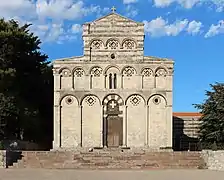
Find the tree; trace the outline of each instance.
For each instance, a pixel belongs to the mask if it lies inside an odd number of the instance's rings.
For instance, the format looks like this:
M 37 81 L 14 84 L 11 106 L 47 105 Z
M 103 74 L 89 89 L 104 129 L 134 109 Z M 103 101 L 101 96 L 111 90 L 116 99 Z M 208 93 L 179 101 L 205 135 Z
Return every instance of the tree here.
M 47 61 L 48 56 L 40 52 L 40 46 L 41 42 L 39 38 L 29 31 L 29 26 L 32 24 L 27 24 L 20 26 L 15 20 L 5 21 L 4 19 L 0 19 L 0 122 L 3 126 L 0 126 L 0 135 L 4 138 L 23 139 L 38 142 L 44 141 L 46 137 L 52 137 L 52 128 L 50 124 L 52 124 L 53 104 L 53 95 L 52 97 L 53 89 L 52 87 L 53 83 L 52 70 L 48 60 Z
M 201 111 L 202 115 L 201 119 L 202 123 L 200 127 L 200 139 L 205 142 L 212 142 L 223 143 L 224 141 L 224 83 L 215 83 L 214 85 L 210 85 L 212 90 L 213 91 L 206 91 L 206 96 L 208 97 L 204 103 L 200 104 L 196 104 L 195 107 Z

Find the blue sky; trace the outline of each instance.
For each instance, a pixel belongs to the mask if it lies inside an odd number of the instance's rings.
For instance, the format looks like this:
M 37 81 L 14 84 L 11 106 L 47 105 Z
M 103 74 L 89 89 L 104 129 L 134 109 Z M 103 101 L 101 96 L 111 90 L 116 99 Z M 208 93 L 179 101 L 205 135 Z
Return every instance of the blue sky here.
M 32 23 L 31 30 L 37 34 L 43 42 L 41 46 L 42 51 L 48 55 L 50 60 L 66 57 L 82 55 L 81 25 L 87 21 L 91 21 L 103 15 L 110 13 L 110 8 L 114 5 L 117 9 L 117 13 L 128 17 L 134 20 L 145 23 L 145 31 L 146 35 L 145 44 L 145 55 L 171 58 L 175 61 L 174 84 L 174 111 L 197 111 L 191 104 L 200 103 L 205 99 L 205 91 L 210 89 L 209 84 L 217 82 L 224 82 L 224 77 L 223 73 L 224 65 L 224 0 L 94 0 L 22 0 L 10 1 L 0 0 L 0 16 L 9 19 L 13 18 L 18 20 L 22 24 L 27 23 Z

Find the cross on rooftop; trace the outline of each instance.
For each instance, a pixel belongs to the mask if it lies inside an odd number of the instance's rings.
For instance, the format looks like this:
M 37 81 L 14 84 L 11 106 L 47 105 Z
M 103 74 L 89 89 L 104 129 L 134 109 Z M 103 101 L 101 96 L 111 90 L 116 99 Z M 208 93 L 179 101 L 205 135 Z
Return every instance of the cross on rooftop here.
M 113 13 L 116 11 L 116 8 L 113 6 L 111 9 Z

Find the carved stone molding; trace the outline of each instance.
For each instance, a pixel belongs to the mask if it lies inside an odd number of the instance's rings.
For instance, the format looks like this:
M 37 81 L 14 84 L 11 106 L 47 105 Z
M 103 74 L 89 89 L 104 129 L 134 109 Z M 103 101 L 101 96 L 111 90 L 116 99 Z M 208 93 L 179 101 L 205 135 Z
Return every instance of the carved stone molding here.
M 77 68 L 74 72 L 74 76 L 78 77 L 82 77 L 84 74 L 84 70 L 81 68 Z
M 103 69 L 99 67 L 95 67 L 91 70 L 91 74 L 95 77 L 100 77 L 100 75 L 101 75 L 103 70 L 101 70 Z
M 125 76 L 130 77 L 134 75 L 135 73 L 135 69 L 132 67 L 126 67 L 123 71 L 123 75 L 127 75 Z
M 95 40 L 91 43 L 91 47 L 95 49 L 101 49 L 103 46 L 103 42 L 100 40 Z
M 156 76 L 159 77 L 165 77 L 167 75 L 167 71 L 164 69 L 163 68 L 159 68 L 156 72 Z
M 116 50 L 114 49 L 118 49 L 119 45 L 119 42 L 116 40 L 112 39 L 108 41 L 107 46 L 108 48 Z
M 87 97 L 86 97 L 85 101 L 89 106 L 93 106 L 95 104 L 96 100 L 97 99 L 93 96 L 89 96 Z
M 74 100 L 75 99 L 71 96 L 68 96 L 68 98 L 67 96 L 65 100 L 66 104 L 70 105 L 73 104 Z
M 154 104 L 159 105 L 161 102 L 161 97 L 157 96 L 155 96 L 152 100 Z
M 129 49 L 134 49 L 135 47 L 135 42 L 132 40 L 125 40 L 123 44 L 123 48 L 127 49 L 131 50 Z
M 134 106 L 138 106 L 141 101 L 141 97 L 140 97 L 137 95 L 133 96 L 132 96 L 130 100 L 130 101 Z
M 153 76 L 153 72 L 152 69 L 148 68 L 144 68 L 142 72 L 142 75 L 145 77 L 149 77 Z
M 71 73 L 69 69 L 63 69 L 60 74 L 64 77 L 70 77 L 71 75 Z

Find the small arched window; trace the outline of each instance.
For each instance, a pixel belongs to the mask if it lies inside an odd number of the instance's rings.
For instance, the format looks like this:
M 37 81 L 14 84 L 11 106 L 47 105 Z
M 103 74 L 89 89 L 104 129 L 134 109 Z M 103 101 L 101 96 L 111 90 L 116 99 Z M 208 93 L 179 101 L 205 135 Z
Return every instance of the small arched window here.
M 117 89 L 117 76 L 115 72 L 114 77 L 114 89 Z
M 109 77 L 109 89 L 112 89 L 112 74 L 110 72 Z

